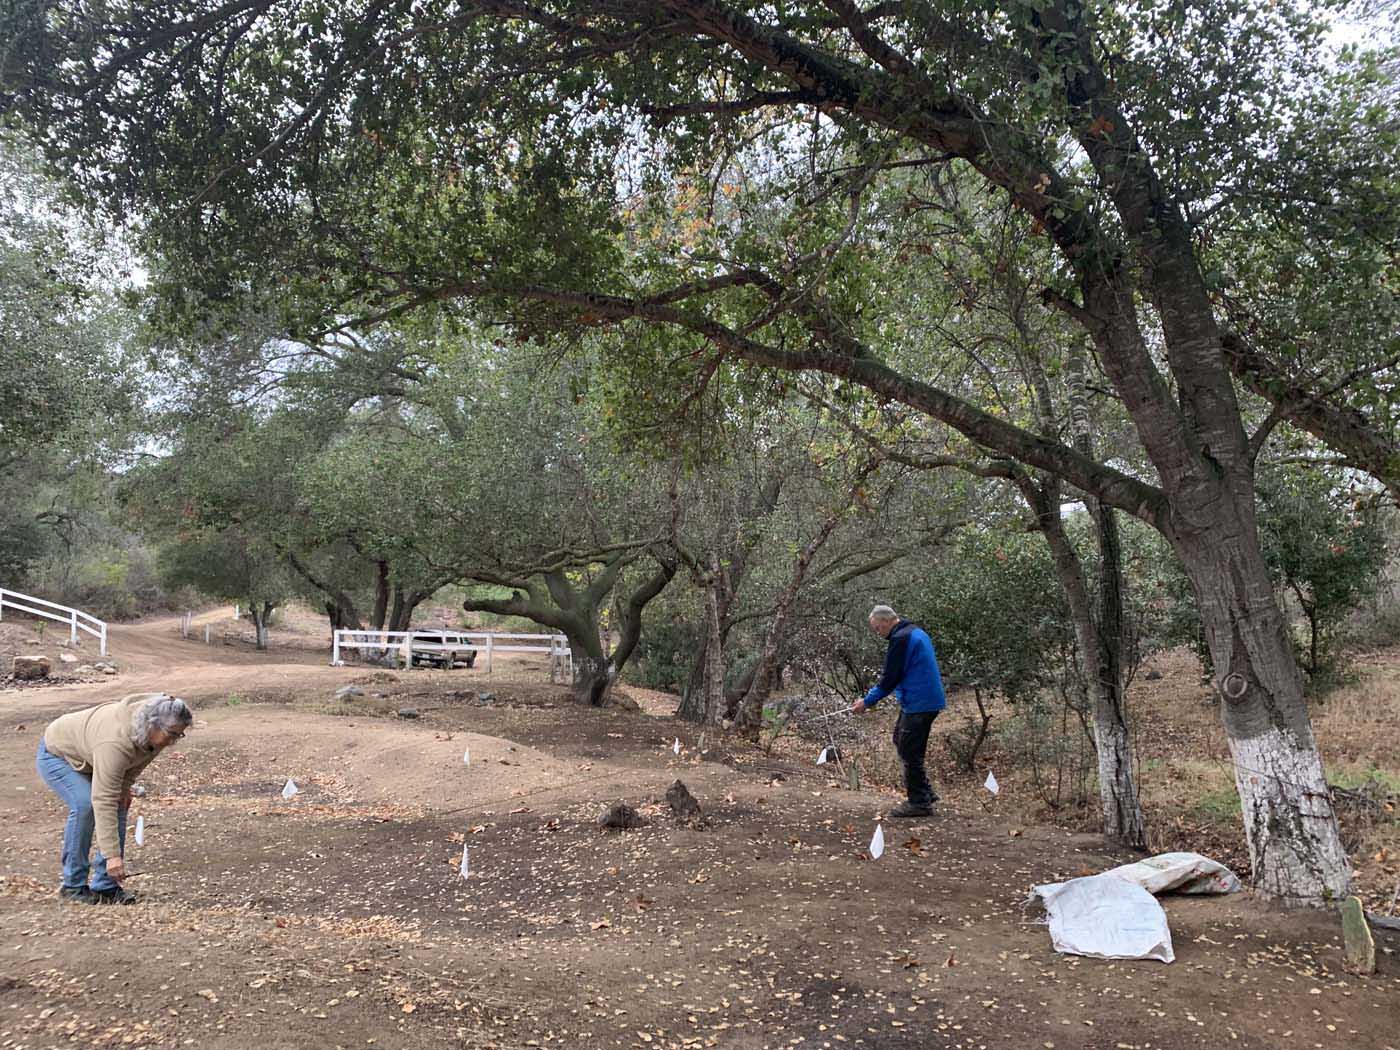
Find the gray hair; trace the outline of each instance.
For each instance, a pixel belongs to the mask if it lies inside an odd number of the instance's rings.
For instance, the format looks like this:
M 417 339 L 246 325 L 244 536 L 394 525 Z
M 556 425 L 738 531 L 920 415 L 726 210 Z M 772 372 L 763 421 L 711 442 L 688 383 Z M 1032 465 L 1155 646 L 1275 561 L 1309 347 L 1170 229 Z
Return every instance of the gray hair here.
M 164 694 L 157 694 L 138 708 L 132 719 L 131 740 L 139 747 L 146 747 L 153 729 L 170 730 L 184 729 L 193 723 L 193 715 L 184 701 Z
M 898 615 L 892 607 L 884 604 L 874 606 L 870 613 L 868 619 L 872 621 L 887 622 L 899 619 Z

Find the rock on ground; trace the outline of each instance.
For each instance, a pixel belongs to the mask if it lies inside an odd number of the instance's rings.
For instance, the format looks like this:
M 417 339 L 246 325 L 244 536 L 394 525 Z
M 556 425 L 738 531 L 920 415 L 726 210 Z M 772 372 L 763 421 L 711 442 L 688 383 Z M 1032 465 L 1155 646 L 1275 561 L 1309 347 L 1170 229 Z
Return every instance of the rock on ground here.
M 628 829 L 642 826 L 643 820 L 634 808 L 626 803 L 618 801 L 612 804 L 603 811 L 598 818 L 598 822 L 601 827 L 611 829 Z
M 12 674 L 16 680 L 36 680 L 49 677 L 52 667 L 51 662 L 47 656 L 28 656 L 18 655 L 13 658 L 12 665 Z
M 686 823 L 702 822 L 703 818 L 699 803 L 681 780 L 677 779 L 666 792 L 666 800 L 677 820 Z
M 1373 974 L 1376 968 L 1375 945 L 1359 898 L 1353 896 L 1346 898 L 1341 907 L 1342 925 L 1345 949 L 1345 967 L 1348 971 L 1361 975 Z

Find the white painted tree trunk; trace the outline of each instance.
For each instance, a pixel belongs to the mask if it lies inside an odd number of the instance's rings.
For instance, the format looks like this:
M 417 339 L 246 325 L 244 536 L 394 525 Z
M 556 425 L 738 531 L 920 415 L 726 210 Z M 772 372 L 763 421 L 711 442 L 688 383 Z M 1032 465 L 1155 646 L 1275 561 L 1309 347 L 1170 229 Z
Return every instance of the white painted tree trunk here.
M 1341 900 L 1349 891 L 1350 865 L 1339 836 L 1332 802 L 1314 740 L 1300 741 L 1289 732 L 1271 729 L 1253 737 L 1230 740 L 1245 829 L 1254 868 L 1256 887 L 1269 896 L 1313 905 L 1322 900 Z
M 1351 873 L 1305 701 L 1301 675 L 1250 524 L 1244 534 L 1222 527 L 1205 542 L 1177 545 L 1196 592 L 1221 696 L 1221 715 L 1227 731 L 1256 887 L 1263 893 L 1293 903 L 1316 905 L 1339 900 L 1350 892 Z

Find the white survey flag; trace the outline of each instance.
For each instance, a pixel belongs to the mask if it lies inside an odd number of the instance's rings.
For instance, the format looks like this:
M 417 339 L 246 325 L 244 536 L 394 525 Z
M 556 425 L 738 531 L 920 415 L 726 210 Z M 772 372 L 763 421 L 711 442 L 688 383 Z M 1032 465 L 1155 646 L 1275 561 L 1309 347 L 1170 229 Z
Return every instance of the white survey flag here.
M 465 880 L 469 875 L 469 869 L 468 848 L 464 845 L 460 866 L 460 874 Z
M 869 851 L 873 859 L 879 859 L 882 855 L 885 849 L 885 845 L 882 825 L 877 823 L 877 827 L 874 833 L 869 847 Z
M 993 773 L 989 770 L 984 786 L 991 794 L 995 796 L 999 794 L 999 784 Z
M 672 749 L 674 754 L 679 755 L 681 751 L 681 745 L 678 737 L 676 737 Z
M 281 794 L 284 799 L 290 799 L 299 793 L 299 789 L 293 780 L 289 778 L 284 786 Z
M 463 761 L 464 766 L 470 765 L 470 756 L 469 749 L 464 750 Z
M 135 828 L 135 842 L 137 846 L 144 846 L 145 834 L 144 816 L 138 815 Z
M 816 761 L 816 765 L 826 764 L 828 761 L 828 748 L 823 748 Z

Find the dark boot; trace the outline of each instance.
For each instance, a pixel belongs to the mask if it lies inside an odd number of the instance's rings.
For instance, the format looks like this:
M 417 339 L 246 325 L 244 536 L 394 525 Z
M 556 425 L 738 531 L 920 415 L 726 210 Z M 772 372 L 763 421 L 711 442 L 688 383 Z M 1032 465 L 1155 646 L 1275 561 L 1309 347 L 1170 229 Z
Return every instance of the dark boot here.
M 932 805 L 921 805 L 906 801 L 898 805 L 889 811 L 887 816 L 891 818 L 904 819 L 927 817 L 933 814 Z
M 99 891 L 91 891 L 94 898 L 93 903 L 101 905 L 131 905 L 137 902 L 137 896 L 119 887 L 110 889 Z
M 59 893 L 60 900 L 69 903 L 87 904 L 91 905 L 97 903 L 96 896 L 87 886 L 75 887 L 64 886 L 60 888 Z

